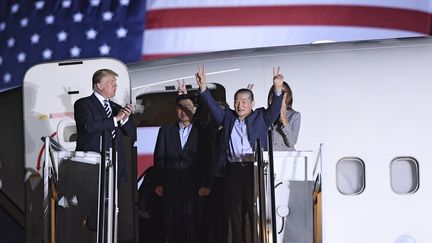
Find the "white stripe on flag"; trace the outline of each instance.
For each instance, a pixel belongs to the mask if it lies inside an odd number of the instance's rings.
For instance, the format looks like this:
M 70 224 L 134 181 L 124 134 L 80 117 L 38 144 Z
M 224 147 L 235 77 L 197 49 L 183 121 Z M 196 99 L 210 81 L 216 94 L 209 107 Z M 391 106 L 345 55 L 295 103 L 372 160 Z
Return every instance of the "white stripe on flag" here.
M 358 27 L 311 26 L 260 26 L 258 27 L 218 27 L 154 29 L 145 31 L 144 36 L 143 51 L 144 57 L 148 55 L 185 54 L 214 51 L 236 49 L 299 44 L 307 44 L 319 40 L 348 41 L 362 39 L 380 39 L 419 36 L 419 33 L 398 30 Z

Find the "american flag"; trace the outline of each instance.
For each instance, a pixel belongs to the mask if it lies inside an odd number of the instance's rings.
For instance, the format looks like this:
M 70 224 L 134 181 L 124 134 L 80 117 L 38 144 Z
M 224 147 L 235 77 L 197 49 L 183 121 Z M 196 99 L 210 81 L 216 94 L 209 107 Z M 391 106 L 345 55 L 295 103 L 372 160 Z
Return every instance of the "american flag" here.
M 344 41 L 406 37 L 429 35 L 431 31 L 431 0 L 276 0 L 148 0 L 146 5 L 147 11 L 147 20 L 144 34 L 143 53 L 146 59 L 158 58 L 173 55 L 234 49 L 301 44 L 306 44 L 321 40 Z
M 126 62 L 141 61 L 142 42 L 145 16 L 145 0 L 120 0 L 116 1 L 98 0 L 38 0 L 34 1 L 24 0 L 13 1 L 9 0 L 0 0 L 0 91 L 21 86 L 25 71 L 33 65 L 38 63 L 59 60 L 107 56 L 116 58 Z
M 343 41 L 407 37 L 431 34 L 431 24 L 432 0 L 261 0 L 92 0 L 0 0 L 0 91 L 20 86 L 25 72 L 28 68 L 37 63 L 58 60 L 104 56 L 114 57 L 126 63 L 149 59 L 203 52 L 270 46 L 304 44 L 322 40 Z

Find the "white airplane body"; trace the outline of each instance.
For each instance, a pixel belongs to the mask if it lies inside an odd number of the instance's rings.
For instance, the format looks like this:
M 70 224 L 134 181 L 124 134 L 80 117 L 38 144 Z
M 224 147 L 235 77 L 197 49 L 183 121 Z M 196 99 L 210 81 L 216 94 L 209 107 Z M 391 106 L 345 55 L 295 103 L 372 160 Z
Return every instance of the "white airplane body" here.
M 418 242 L 430 242 L 432 187 L 432 162 L 432 151 L 428 148 L 432 134 L 432 116 L 429 111 L 432 103 L 432 87 L 430 65 L 432 58 L 432 38 L 414 38 L 265 48 L 211 53 L 131 64 L 120 71 L 119 80 L 122 89 L 118 89 L 120 104 L 125 105 L 130 100 L 138 107 L 137 112 L 145 116 L 149 109 L 157 109 L 165 113 L 174 113 L 174 104 L 170 107 L 163 102 L 141 103 L 150 96 L 163 98 L 168 93 L 172 95 L 176 92 L 177 79 L 183 79 L 191 91 L 197 87 L 194 75 L 198 65 L 204 65 L 207 73 L 207 80 L 211 89 L 225 91 L 227 103 L 232 106 L 235 91 L 253 82 L 256 107 L 267 107 L 267 95 L 272 82 L 272 67 L 279 66 L 293 92 L 294 103 L 293 108 L 301 113 L 302 117 L 299 137 L 296 146 L 297 152 L 285 153 L 289 158 L 307 158 L 299 160 L 301 164 L 290 177 L 281 180 L 292 180 L 308 181 L 316 184 L 315 196 L 318 201 L 312 215 L 305 216 L 314 218 L 313 236 L 297 237 L 309 242 L 338 243 L 388 242 L 405 243 Z M 26 167 L 35 167 L 39 151 L 35 145 L 41 134 L 29 132 L 29 128 L 40 131 L 46 136 L 56 131 L 58 122 L 66 117 L 44 119 L 40 114 L 71 114 L 75 99 L 91 94 L 91 75 L 95 68 L 107 65 L 113 68 L 120 68 L 112 59 L 101 59 L 98 64 L 80 67 L 87 72 L 72 73 L 78 77 L 63 82 L 58 77 L 48 77 L 49 81 L 56 82 L 55 89 L 50 87 L 51 97 L 27 111 L 25 120 L 34 122 L 26 124 Z M 158 127 L 156 113 L 152 113 L 152 125 L 138 127 L 138 173 L 142 173 L 152 162 L 152 155 Z M 67 99 L 58 98 L 67 90 L 80 90 L 79 94 Z M 39 82 L 41 75 L 32 84 L 44 89 Z M 282 164 L 278 164 L 275 173 L 281 175 Z M 33 104 L 25 97 L 25 103 L 29 108 Z M 66 100 L 69 104 L 57 105 Z M 48 128 L 38 130 L 38 126 Z M 24 82 L 24 95 L 27 86 Z
M 322 143 L 321 160 L 322 220 L 322 242 L 430 242 L 428 232 L 432 225 L 430 204 L 432 189 L 431 185 L 432 179 L 428 174 L 432 172 L 432 165 L 429 161 L 432 156 L 429 143 L 432 132 L 432 117 L 428 111 L 432 102 L 430 68 L 432 57 L 432 39 L 421 38 L 298 46 L 203 54 L 184 58 L 140 63 L 129 66 L 132 83 L 132 96 L 136 97 L 157 85 L 175 85 L 175 79 L 186 77 L 185 83 L 195 85 L 194 75 L 197 65 L 204 64 L 208 74 L 207 81 L 222 85 L 226 91 L 227 103 L 232 106 L 234 92 L 253 82 L 256 107 L 267 106 L 266 98 L 272 81 L 272 68 L 279 65 L 293 92 L 294 101 L 293 108 L 302 114 L 300 134 L 296 147 L 298 151 L 313 151 L 309 161 L 316 161 L 319 148 Z M 349 195 L 339 192 L 338 185 L 343 188 L 342 176 L 338 176 L 337 163 L 346 158 L 349 162 L 363 161 L 364 188 Z M 309 172 L 314 170 L 311 162 Z M 403 181 L 399 186 L 396 181 Z

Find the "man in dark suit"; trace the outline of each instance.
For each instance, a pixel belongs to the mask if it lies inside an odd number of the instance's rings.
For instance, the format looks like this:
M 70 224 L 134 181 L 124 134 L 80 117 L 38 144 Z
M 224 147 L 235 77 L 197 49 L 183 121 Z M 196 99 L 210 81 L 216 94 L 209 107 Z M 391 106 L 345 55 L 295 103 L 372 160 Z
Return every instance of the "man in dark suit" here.
M 132 112 L 132 107 L 129 103 L 123 108 L 118 104 L 108 99 L 110 99 L 115 96 L 117 87 L 116 78 L 118 74 L 111 70 L 107 69 L 100 69 L 94 73 L 92 80 L 94 93 L 87 97 L 82 98 L 76 101 L 74 105 L 74 114 L 77 130 L 77 142 L 76 151 L 88 151 L 101 152 L 101 142 L 100 138 L 103 131 L 107 131 L 105 143 L 109 148 L 114 144 L 118 154 L 118 169 L 119 181 L 126 180 L 125 159 L 122 135 L 130 136 L 135 134 L 135 128 L 131 119 L 129 119 Z M 111 115 L 109 116 L 104 106 L 108 106 L 107 110 L 110 110 Z
M 224 109 L 220 107 L 211 95 L 206 86 L 206 74 L 203 66 L 198 66 L 199 71 L 196 75 L 196 79 L 200 90 L 199 92 L 200 98 L 210 111 L 215 122 L 223 127 L 219 142 L 219 148 L 217 162 L 219 166 L 225 168 L 227 176 L 227 195 L 229 215 L 231 220 L 232 238 L 232 242 L 247 242 L 246 229 L 246 215 L 248 215 L 251 235 L 249 239 L 254 239 L 255 221 L 253 190 L 254 185 L 253 178 L 253 164 L 248 162 L 254 161 L 254 152 L 256 140 L 260 139 L 263 148 L 267 150 L 267 130 L 279 116 L 283 97 L 282 92 L 283 77 L 279 72 L 279 68 L 273 70 L 273 81 L 275 94 L 272 101 L 268 109 L 260 108 L 253 110 L 254 104 L 253 92 L 249 89 L 241 89 L 236 92 L 234 96 L 234 110 L 228 108 Z
M 175 103 L 178 121 L 161 127 L 159 131 L 154 154 L 156 181 L 155 193 L 162 197 L 167 242 L 174 243 L 191 243 L 200 242 L 202 203 L 203 197 L 208 195 L 210 191 L 210 185 L 211 175 L 209 161 L 207 157 L 209 153 L 208 139 L 206 137 L 209 133 L 197 122 L 193 122 L 193 116 L 196 110 L 193 100 L 189 96 L 182 95 L 177 98 Z
M 77 142 L 76 151 L 89 151 L 100 152 L 103 150 L 101 142 L 101 133 L 106 130 L 105 139 L 106 149 L 111 148 L 117 152 L 117 164 L 118 176 L 117 178 L 119 191 L 119 234 L 118 236 L 119 242 L 129 242 L 133 236 L 131 233 L 125 233 L 129 227 L 125 226 L 132 224 L 132 217 L 130 217 L 132 209 L 128 205 L 132 205 L 132 202 L 128 203 L 131 199 L 130 194 L 130 187 L 127 182 L 126 163 L 128 163 L 123 141 L 123 136 L 129 136 L 135 139 L 135 127 L 130 116 L 133 110 L 131 104 L 128 104 L 123 108 L 118 104 L 110 100 L 116 93 L 117 84 L 116 82 L 118 74 L 109 69 L 100 69 L 93 74 L 92 81 L 94 91 L 92 95 L 77 100 L 74 105 L 74 114 L 77 130 Z

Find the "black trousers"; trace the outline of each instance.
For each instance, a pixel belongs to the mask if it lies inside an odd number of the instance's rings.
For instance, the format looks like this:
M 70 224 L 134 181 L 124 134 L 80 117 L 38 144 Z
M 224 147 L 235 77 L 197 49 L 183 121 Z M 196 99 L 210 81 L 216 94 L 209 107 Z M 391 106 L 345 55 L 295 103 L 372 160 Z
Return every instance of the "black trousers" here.
M 203 238 L 201 242 L 204 243 L 210 242 L 211 243 L 227 243 L 228 241 L 228 208 L 226 193 L 227 177 L 214 177 L 211 191 L 208 197 L 205 199 L 202 224 L 203 224 L 202 236 Z
M 193 172 L 186 170 L 178 171 L 172 170 L 164 174 L 163 193 L 162 197 L 164 214 L 165 228 L 167 240 L 168 243 L 196 243 L 200 242 L 201 236 L 200 237 L 202 225 L 201 223 L 202 215 L 202 207 L 204 198 L 198 197 L 198 187 Z
M 239 163 L 231 163 L 227 169 L 227 192 L 229 216 L 231 220 L 232 242 L 235 243 L 241 243 L 252 242 L 254 234 L 255 223 L 254 196 L 253 189 L 254 191 L 254 169 L 253 164 L 244 165 Z M 248 217 L 249 222 L 246 221 Z M 245 228 L 249 225 L 248 229 Z

